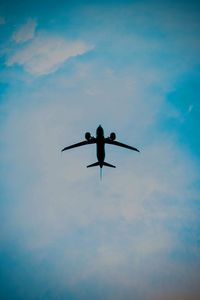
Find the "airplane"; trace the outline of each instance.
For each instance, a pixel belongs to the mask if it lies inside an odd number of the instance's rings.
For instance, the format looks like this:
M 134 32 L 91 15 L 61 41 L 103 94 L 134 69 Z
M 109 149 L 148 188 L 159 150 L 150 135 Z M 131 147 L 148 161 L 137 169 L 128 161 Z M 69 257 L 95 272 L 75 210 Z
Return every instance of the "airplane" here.
M 63 153 L 63 151 L 71 149 L 77 147 L 90 144 L 96 144 L 97 157 L 98 161 L 94 163 L 87 166 L 87 168 L 98 166 L 100 167 L 100 173 L 103 166 L 105 166 L 115 168 L 117 167 L 113 165 L 104 161 L 105 159 L 105 144 L 115 145 L 139 152 L 141 152 L 139 150 L 131 146 L 122 143 L 115 140 L 117 135 L 113 132 L 111 132 L 110 136 L 106 138 L 104 136 L 104 131 L 101 125 L 99 125 L 96 131 L 96 137 L 91 136 L 90 132 L 86 132 L 85 135 L 85 139 L 87 140 L 66 147 L 61 150 Z

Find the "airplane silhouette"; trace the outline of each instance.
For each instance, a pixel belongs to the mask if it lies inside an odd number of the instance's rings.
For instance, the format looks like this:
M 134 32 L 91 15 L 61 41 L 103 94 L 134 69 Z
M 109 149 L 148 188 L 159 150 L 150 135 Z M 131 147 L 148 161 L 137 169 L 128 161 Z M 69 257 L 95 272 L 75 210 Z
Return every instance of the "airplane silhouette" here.
M 100 170 L 105 166 L 109 167 L 116 168 L 115 166 L 104 161 L 105 157 L 105 144 L 109 144 L 118 146 L 133 150 L 139 152 L 141 152 L 139 150 L 135 148 L 125 144 L 115 141 L 116 137 L 116 133 L 112 132 L 109 137 L 105 138 L 104 135 L 104 131 L 101 125 L 100 124 L 96 131 L 96 138 L 91 136 L 90 132 L 86 132 L 85 135 L 85 139 L 87 140 L 72 145 L 64 148 L 62 151 L 68 150 L 77 147 L 90 144 L 96 144 L 97 153 L 97 157 L 98 161 L 94 163 L 87 166 L 87 168 L 91 167 L 100 166 Z

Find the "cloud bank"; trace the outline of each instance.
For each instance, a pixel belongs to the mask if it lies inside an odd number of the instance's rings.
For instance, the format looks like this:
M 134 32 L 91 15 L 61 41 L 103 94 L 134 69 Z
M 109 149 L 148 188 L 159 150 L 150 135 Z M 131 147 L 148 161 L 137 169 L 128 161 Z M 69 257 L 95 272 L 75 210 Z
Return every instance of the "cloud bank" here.
M 194 161 L 179 146 L 173 136 L 167 134 L 161 135 L 157 132 L 158 116 L 163 108 L 159 103 L 163 101 L 161 95 L 157 96 L 155 105 L 155 95 L 150 94 L 151 83 L 144 89 L 139 101 L 134 97 L 136 90 L 126 89 L 129 85 L 126 79 L 137 80 L 130 72 L 123 81 L 115 74 L 105 75 L 107 80 L 98 82 L 91 70 L 86 74 L 72 77 L 72 82 L 76 81 L 73 92 L 69 92 L 73 83 L 58 79 L 54 82 L 56 87 L 49 89 L 52 85 L 49 81 L 40 88 L 40 92 L 32 93 L 27 103 L 25 93 L 18 109 L 10 109 L 10 114 L 5 133 L 7 148 L 16 150 L 7 152 L 13 178 L 8 174 L 12 191 L 17 199 L 9 210 L 8 226 L 13 227 L 23 251 L 28 252 L 37 267 L 42 262 L 52 260 L 49 267 L 54 278 L 44 275 L 49 285 L 53 279 L 59 286 L 57 292 L 63 300 L 69 289 L 75 299 L 104 299 L 130 299 L 137 296 L 138 299 L 160 299 L 161 295 L 170 291 L 169 299 L 180 293 L 180 285 L 184 294 L 195 285 L 194 300 L 199 291 L 194 279 L 198 277 L 198 266 L 190 265 L 190 257 L 199 257 L 198 250 L 193 239 L 191 245 L 183 242 L 184 236 L 180 228 L 185 227 L 193 231 L 198 216 L 193 207 L 200 196 L 195 184 L 199 177 Z M 104 117 L 104 108 L 114 106 L 123 118 L 132 116 L 131 131 L 126 133 L 126 122 L 119 123 L 119 118 L 110 118 L 105 129 L 105 135 L 109 134 L 108 129 L 118 128 L 118 139 L 123 141 L 124 136 L 141 149 L 141 155 L 107 146 L 107 161 L 117 165 L 116 171 L 104 169 L 103 182 L 99 182 L 99 169 L 88 170 L 85 165 L 96 161 L 94 146 L 82 148 L 61 155 L 60 150 L 66 145 L 84 139 L 84 130 L 95 130 L 97 119 L 88 119 L 88 114 L 94 117 L 98 100 L 101 99 L 100 113 Z M 102 93 L 95 96 L 95 106 L 93 96 L 88 97 L 85 80 L 93 86 L 100 85 Z M 121 112 L 124 105 L 128 107 L 129 102 L 134 108 L 135 114 L 131 111 Z M 78 108 L 76 99 L 81 99 L 88 109 Z M 120 101 L 122 92 L 118 80 L 123 84 L 125 91 Z M 40 101 L 48 96 L 48 102 Z M 171 114 L 169 106 L 165 114 Z M 174 259 L 175 255 L 181 256 L 178 260 Z M 98 74 L 104 71 L 98 67 Z M 148 134 L 157 138 L 149 139 Z M 137 112 L 142 108 L 143 115 Z M 137 86 L 140 91 L 139 78 Z M 136 131 L 134 124 L 139 126 Z M 146 107 L 147 96 L 149 101 Z M 107 113 L 110 117 L 110 108 Z M 184 255 L 188 258 L 183 260 Z M 30 292 L 27 288 L 26 293 Z

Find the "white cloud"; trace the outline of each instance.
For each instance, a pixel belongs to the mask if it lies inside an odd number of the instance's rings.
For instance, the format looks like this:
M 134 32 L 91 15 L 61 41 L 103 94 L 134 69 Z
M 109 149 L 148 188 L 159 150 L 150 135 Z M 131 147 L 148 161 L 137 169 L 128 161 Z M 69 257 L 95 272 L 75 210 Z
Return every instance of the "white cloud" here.
M 16 43 L 22 43 L 27 41 L 33 38 L 34 37 L 37 24 L 37 23 L 34 19 L 30 18 L 29 17 L 28 21 L 14 32 L 12 38 Z
M 0 25 L 4 25 L 6 22 L 4 17 L 0 16 Z
M 27 45 L 18 50 L 16 50 L 14 54 L 9 57 L 6 62 L 7 66 L 11 66 L 17 64 L 23 66 L 26 71 L 33 75 L 37 76 L 44 75 L 55 72 L 65 61 L 72 57 L 84 54 L 85 53 L 92 49 L 92 46 L 84 42 L 80 41 L 69 41 L 61 37 L 42 34 L 37 36 Z

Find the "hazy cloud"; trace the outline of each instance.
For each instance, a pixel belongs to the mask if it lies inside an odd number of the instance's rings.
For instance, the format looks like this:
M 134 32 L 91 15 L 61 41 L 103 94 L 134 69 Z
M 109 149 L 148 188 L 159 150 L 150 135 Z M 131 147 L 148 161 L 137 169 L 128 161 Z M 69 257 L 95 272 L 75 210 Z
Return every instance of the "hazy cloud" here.
M 65 61 L 72 57 L 84 54 L 85 53 L 92 49 L 92 46 L 82 41 L 69 41 L 61 37 L 44 34 L 40 34 L 33 39 L 29 44 L 15 51 L 14 54 L 9 57 L 6 62 L 7 66 L 11 66 L 17 64 L 23 66 L 26 71 L 33 75 L 37 76 L 44 75 L 55 72 Z
M 27 41 L 33 38 L 34 37 L 37 24 L 37 23 L 34 19 L 30 18 L 29 18 L 27 22 L 16 30 L 13 34 L 12 39 L 17 43 L 22 43 Z
M 169 290 L 173 295 L 188 282 L 188 286 L 194 283 L 185 275 L 189 272 L 187 262 L 172 262 L 170 255 L 177 251 L 182 253 L 184 244 L 179 237 L 181 225 L 192 227 L 198 217 L 191 205 L 199 196 L 195 183 L 199 177 L 193 160 L 178 145 L 176 139 L 169 135 L 160 136 L 157 131 L 157 114 L 161 114 L 163 97 L 150 93 L 146 84 L 138 102 L 136 89 L 127 89 L 127 79 L 136 80 L 130 72 L 126 78 L 119 78 L 114 74 L 99 82 L 103 95 L 98 95 L 89 98 L 85 90 L 84 82 L 90 82 L 91 86 L 98 86 L 98 82 L 88 69 L 83 78 L 81 73 L 79 78 L 72 78 L 79 87 L 70 94 L 70 83 L 64 82 L 58 78 L 54 87 L 50 84 L 43 87 L 17 110 L 13 107 L 4 133 L 9 150 L 9 161 L 13 169 L 9 184 L 19 200 L 11 206 L 7 223 L 14 228 L 23 249 L 29 252 L 38 263 L 43 255 L 47 260 L 52 245 L 56 245 L 60 257 L 51 256 L 53 274 L 59 274 L 59 284 L 62 289 L 70 288 L 79 297 L 81 292 L 82 299 L 124 299 L 133 299 L 132 295 L 140 294 L 140 299 L 155 299 L 158 293 Z M 95 161 L 95 147 L 85 147 L 61 154 L 60 151 L 63 146 L 83 139 L 86 128 L 94 133 L 98 119 L 96 107 L 101 98 L 99 113 L 105 123 L 108 118 L 104 113 L 107 107 L 109 118 L 105 134 L 109 134 L 108 130 L 114 127 L 123 130 L 117 136 L 118 140 L 125 139 L 126 131 L 123 119 L 134 119 L 126 138 L 141 150 L 140 154 L 117 148 L 106 147 L 106 160 L 117 165 L 117 170 L 104 169 L 103 182 L 99 181 L 99 170 L 95 168 L 89 170 L 84 166 Z M 188 247 L 188 255 L 194 255 L 197 250 L 192 242 Z M 150 129 L 151 135 L 156 135 L 156 139 L 148 139 L 148 132 L 142 128 L 143 124 Z M 119 116 L 109 116 L 113 106 L 121 116 L 119 125 Z M 158 285 L 155 290 L 152 281 L 158 282 L 161 277 L 166 286 Z M 78 98 L 86 105 L 87 111 L 76 104 Z M 95 291 L 88 287 L 88 293 L 83 287 L 92 284 Z M 129 105 L 134 106 L 134 112 L 126 110 Z M 174 286 L 169 278 L 175 273 Z M 48 102 L 40 103 L 40 99 L 48 97 Z M 143 75 L 146 83 L 148 83 L 148 73 Z M 189 273 L 196 272 L 192 266 Z M 166 114 L 170 114 L 170 107 L 167 108 Z M 88 115 L 96 117 L 90 119 Z M 142 108 L 143 114 L 139 113 Z M 19 186 L 23 187 L 20 192 Z

